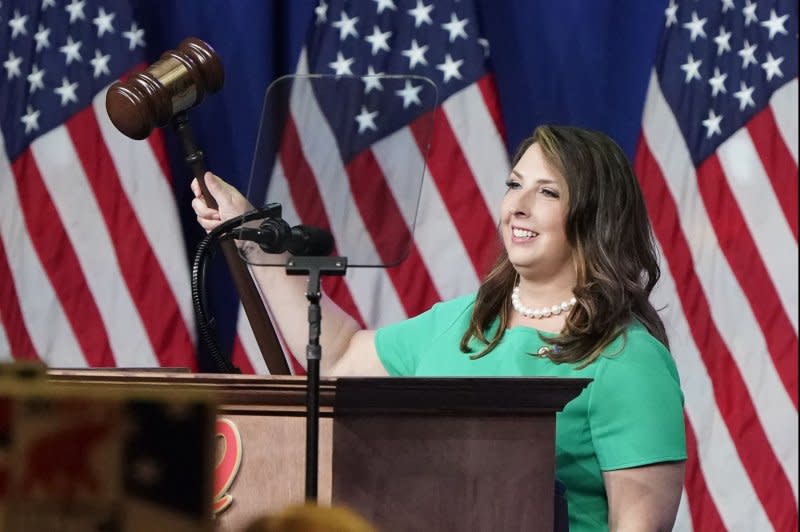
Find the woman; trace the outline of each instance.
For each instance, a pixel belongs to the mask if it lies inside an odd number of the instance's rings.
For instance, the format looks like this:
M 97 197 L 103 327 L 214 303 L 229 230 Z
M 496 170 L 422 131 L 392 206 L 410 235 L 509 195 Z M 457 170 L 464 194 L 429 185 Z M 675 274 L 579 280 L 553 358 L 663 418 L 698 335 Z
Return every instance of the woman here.
M 589 377 L 595 380 L 557 416 L 556 476 L 566 484 L 571 530 L 668 530 L 672 528 L 680 496 L 686 459 L 681 391 L 663 325 L 647 297 L 660 276 L 647 214 L 637 181 L 624 154 L 612 140 L 600 133 L 576 128 L 543 126 L 520 145 L 500 208 L 500 232 L 504 250 L 477 293 L 440 303 L 417 317 L 374 331 L 359 330 L 357 324 L 327 299 L 323 304 L 323 370 L 335 375 L 500 376 L 542 376 Z M 304 279 L 286 277 L 278 269 L 262 268 L 256 275 L 293 352 L 302 352 L 306 341 Z M 208 230 L 251 207 L 233 188 L 209 174 L 207 184 L 220 206 L 219 211 L 208 209 L 195 182 L 193 207 L 202 226 Z

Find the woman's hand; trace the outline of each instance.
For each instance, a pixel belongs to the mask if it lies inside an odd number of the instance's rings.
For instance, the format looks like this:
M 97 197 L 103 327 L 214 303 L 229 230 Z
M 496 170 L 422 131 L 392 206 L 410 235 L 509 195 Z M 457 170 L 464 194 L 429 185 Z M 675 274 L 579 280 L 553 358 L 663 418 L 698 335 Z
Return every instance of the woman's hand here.
M 210 208 L 202 194 L 197 178 L 192 181 L 191 188 L 195 196 L 191 204 L 197 216 L 198 222 L 208 233 L 223 222 L 253 209 L 253 207 L 249 202 L 236 188 L 210 172 L 206 172 L 204 179 L 209 192 L 218 205 L 217 209 Z

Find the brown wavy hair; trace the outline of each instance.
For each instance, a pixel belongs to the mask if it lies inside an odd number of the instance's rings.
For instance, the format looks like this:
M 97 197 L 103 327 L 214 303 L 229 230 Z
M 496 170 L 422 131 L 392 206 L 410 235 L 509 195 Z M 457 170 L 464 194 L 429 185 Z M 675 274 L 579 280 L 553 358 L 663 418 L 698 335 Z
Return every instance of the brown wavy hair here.
M 603 133 L 580 128 L 548 125 L 538 127 L 519 147 L 512 161 L 512 168 L 532 144 L 538 143 L 549 166 L 565 178 L 568 189 L 568 210 L 566 222 L 566 236 L 572 247 L 577 279 L 574 295 L 577 301 L 566 317 L 564 328 L 558 336 L 540 338 L 553 347 L 547 356 L 556 363 L 579 363 L 582 368 L 595 360 L 606 346 L 622 333 L 634 318 L 639 320 L 652 335 L 668 347 L 668 341 L 663 323 L 648 298 L 660 275 L 654 240 L 642 193 L 626 156 L 616 143 Z M 473 359 L 481 357 L 493 350 L 501 340 L 509 323 L 511 308 L 509 299 L 517 274 L 504 248 L 478 291 L 469 326 L 460 343 L 461 352 L 472 353 L 469 343 L 473 338 L 486 345 L 479 353 L 469 355 Z M 499 328 L 490 339 L 486 334 L 499 317 Z

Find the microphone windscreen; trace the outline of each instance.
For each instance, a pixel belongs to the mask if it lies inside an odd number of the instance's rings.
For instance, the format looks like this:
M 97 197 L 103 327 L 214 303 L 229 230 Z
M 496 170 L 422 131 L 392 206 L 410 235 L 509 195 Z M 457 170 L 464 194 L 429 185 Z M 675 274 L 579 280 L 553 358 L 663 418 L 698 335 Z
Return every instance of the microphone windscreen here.
M 326 256 L 332 253 L 334 246 L 334 240 L 332 234 L 326 230 L 318 227 L 307 225 L 299 225 L 292 228 L 293 237 L 287 250 L 294 255 L 299 256 Z

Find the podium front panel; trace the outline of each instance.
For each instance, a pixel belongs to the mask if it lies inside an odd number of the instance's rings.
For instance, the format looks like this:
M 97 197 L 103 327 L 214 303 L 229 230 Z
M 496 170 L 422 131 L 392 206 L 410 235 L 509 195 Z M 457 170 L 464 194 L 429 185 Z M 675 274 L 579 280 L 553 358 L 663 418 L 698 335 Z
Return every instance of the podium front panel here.
M 479 531 L 518 530 L 551 532 L 553 528 L 555 417 L 542 415 L 528 418 L 500 417 L 427 417 L 405 416 L 394 418 L 363 416 L 337 417 L 333 434 L 333 502 L 354 508 L 382 530 L 397 532 L 426 530 L 447 531 Z
M 249 415 L 226 413 L 223 407 L 219 415 L 234 422 L 240 433 L 243 447 L 240 468 L 228 492 L 232 499 L 231 506 L 219 515 L 217 530 L 224 532 L 240 532 L 245 526 L 258 517 L 280 511 L 290 504 L 303 503 L 305 496 L 305 418 L 296 416 L 264 415 Z M 318 502 L 322 504 L 331 504 L 331 449 L 332 419 L 321 418 L 320 426 Z

